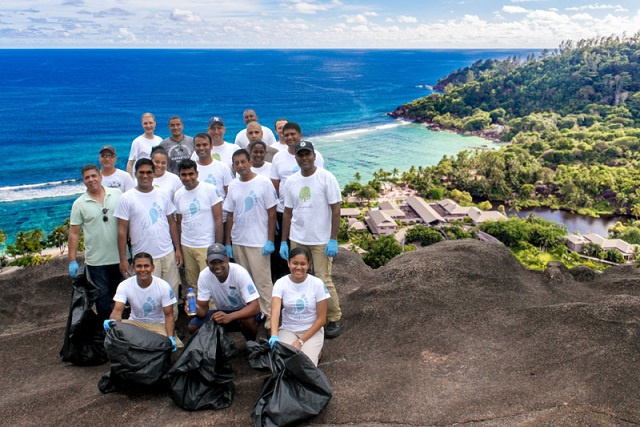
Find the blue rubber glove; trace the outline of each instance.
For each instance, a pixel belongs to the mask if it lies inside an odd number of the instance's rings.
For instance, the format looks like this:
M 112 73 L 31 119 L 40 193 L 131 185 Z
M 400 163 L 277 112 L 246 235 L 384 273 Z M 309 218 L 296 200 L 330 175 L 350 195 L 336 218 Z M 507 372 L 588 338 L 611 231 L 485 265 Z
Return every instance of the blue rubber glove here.
M 173 346 L 172 352 L 176 352 L 177 350 L 177 344 L 176 340 L 174 336 L 169 337 L 169 338 Z
M 72 278 L 76 278 L 78 268 L 79 268 L 77 261 L 71 261 L 69 264 L 69 273 Z
M 232 245 L 226 245 L 225 248 L 226 246 L 227 255 L 229 258 L 233 258 L 233 254 Z
M 279 254 L 284 260 L 288 260 L 289 256 L 289 248 L 287 242 L 283 241 L 284 242 L 281 242 Z
M 276 335 L 272 335 L 269 339 L 269 344 L 272 350 L 275 346 L 276 342 L 279 342 L 280 340 L 278 336 Z
M 337 240 L 333 239 L 330 239 L 325 249 L 324 253 L 329 257 L 335 257 L 338 253 L 338 244 Z
M 268 240 L 265 244 L 262 249 L 262 255 L 268 255 L 272 254 L 275 250 L 275 246 L 273 241 Z
M 105 331 L 105 332 L 110 330 L 113 324 L 115 324 L 115 320 L 111 319 L 105 319 L 103 323 L 103 327 Z

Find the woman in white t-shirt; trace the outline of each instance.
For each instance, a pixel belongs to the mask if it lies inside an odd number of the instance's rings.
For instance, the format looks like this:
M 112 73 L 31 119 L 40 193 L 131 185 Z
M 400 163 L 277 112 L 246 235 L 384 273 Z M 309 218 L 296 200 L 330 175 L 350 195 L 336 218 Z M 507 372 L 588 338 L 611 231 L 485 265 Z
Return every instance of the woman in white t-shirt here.
M 330 295 L 324 283 L 319 278 L 308 274 L 310 259 L 308 252 L 303 248 L 298 247 L 291 250 L 288 263 L 291 273 L 277 280 L 273 287 L 271 307 L 271 332 L 278 335 L 272 335 L 269 341 L 272 348 L 279 341 L 289 344 L 306 354 L 317 367 L 324 340 L 324 328 L 327 318 L 328 299 Z M 280 315 L 282 311 L 282 326 L 279 327 Z
M 169 160 L 168 153 L 162 147 L 156 147 L 152 150 L 151 157 L 154 167 L 154 173 L 153 186 L 165 195 L 169 200 L 174 201 L 174 195 L 177 190 L 183 187 L 183 185 L 179 177 L 171 172 L 167 171 L 167 167 Z
M 144 132 L 144 133 L 133 140 L 127 165 L 127 171 L 130 175 L 134 176 L 133 168 L 136 161 L 141 158 L 150 158 L 150 154 L 153 147 L 158 146 L 163 140 L 161 137 L 154 134 L 156 126 L 156 121 L 155 116 L 151 113 L 147 112 L 142 115 L 141 122 Z

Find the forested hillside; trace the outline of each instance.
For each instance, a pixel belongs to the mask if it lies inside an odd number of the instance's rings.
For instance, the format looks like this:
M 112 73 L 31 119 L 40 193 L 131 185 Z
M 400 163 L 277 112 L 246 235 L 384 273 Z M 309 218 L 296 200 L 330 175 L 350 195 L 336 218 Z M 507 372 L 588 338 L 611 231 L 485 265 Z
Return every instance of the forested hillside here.
M 521 206 L 543 205 L 564 208 L 590 214 L 615 212 L 640 215 L 640 153 L 640 32 L 632 37 L 613 37 L 563 42 L 558 49 L 525 58 L 511 57 L 501 61 L 493 60 L 479 61 L 440 80 L 436 86 L 444 90 L 397 108 L 393 115 L 422 120 L 441 128 L 475 132 L 491 132 L 511 144 L 498 151 L 489 151 L 476 154 L 464 152 L 455 157 L 445 157 L 436 167 L 415 169 L 404 177 L 428 191 L 446 181 L 448 190 L 454 188 L 470 192 L 474 197 L 509 201 Z

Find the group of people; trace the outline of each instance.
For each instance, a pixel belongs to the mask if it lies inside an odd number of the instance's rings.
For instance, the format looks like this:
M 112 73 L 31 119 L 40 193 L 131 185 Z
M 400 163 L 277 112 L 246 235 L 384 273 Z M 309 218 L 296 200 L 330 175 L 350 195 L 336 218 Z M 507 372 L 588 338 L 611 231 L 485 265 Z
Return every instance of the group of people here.
M 332 261 L 338 252 L 337 236 L 339 224 L 340 189 L 336 178 L 324 168 L 324 160 L 311 142 L 303 140 L 301 126 L 285 119 L 276 120 L 274 128 L 278 141 L 270 129 L 261 125 L 254 110 L 246 110 L 243 115 L 246 129 L 238 133 L 233 144 L 224 141 L 225 127 L 222 117 L 211 116 L 206 132 L 186 136 L 181 118 L 173 115 L 168 122 L 171 136 L 163 140 L 155 134 L 156 120 L 150 112 L 142 116 L 143 134 L 133 140 L 126 171 L 116 169 L 116 149 L 108 144 L 99 149 L 100 168 L 94 164 L 85 165 L 80 172 L 87 191 L 73 203 L 70 219 L 69 248 L 69 272 L 74 278 L 79 267 L 76 260 L 80 230 L 84 233 L 86 273 L 99 290 L 96 308 L 108 330 L 114 321 L 128 322 L 169 337 L 177 350 L 182 344 L 175 331 L 181 285 L 183 295 L 189 287 L 197 293 L 196 315 L 189 321 L 189 331 L 195 331 L 208 319 L 223 325 L 227 331 L 240 331 L 249 340 L 255 340 L 261 322 L 270 335 L 271 346 L 280 340 L 301 350 L 316 364 L 325 338 L 336 338 L 342 331 L 341 313 L 338 296 L 331 278 Z M 132 307 L 129 319 L 121 319 L 127 303 Z M 179 268 L 184 266 L 185 283 L 181 283 Z

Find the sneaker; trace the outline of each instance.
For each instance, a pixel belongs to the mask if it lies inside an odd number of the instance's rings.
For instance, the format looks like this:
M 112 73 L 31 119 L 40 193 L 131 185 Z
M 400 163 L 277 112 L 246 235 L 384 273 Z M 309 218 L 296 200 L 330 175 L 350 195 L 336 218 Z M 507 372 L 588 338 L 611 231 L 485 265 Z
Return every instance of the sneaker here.
M 334 322 L 329 322 L 325 328 L 325 337 L 328 338 L 335 338 L 339 336 L 341 334 L 342 330 L 342 325 L 341 321 L 336 321 Z

